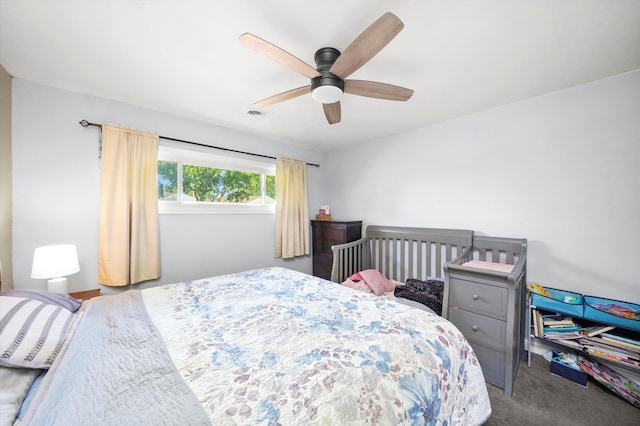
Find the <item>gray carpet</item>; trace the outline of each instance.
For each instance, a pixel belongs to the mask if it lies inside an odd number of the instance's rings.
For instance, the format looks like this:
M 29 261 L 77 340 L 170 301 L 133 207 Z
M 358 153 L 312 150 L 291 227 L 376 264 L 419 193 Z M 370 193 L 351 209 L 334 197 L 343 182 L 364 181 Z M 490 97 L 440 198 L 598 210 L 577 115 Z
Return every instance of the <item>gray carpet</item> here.
M 526 359 L 520 364 L 514 384 L 513 398 L 505 398 L 503 390 L 491 385 L 487 385 L 492 407 L 492 416 L 484 425 L 489 426 L 516 425 L 520 426 L 535 425 L 561 425 L 600 426 L 604 425 L 627 426 L 640 426 L 640 410 L 623 399 L 612 394 L 590 377 L 586 389 L 566 379 L 549 374 L 549 363 L 542 356 L 534 355 L 532 362 L 532 366 L 528 368 Z

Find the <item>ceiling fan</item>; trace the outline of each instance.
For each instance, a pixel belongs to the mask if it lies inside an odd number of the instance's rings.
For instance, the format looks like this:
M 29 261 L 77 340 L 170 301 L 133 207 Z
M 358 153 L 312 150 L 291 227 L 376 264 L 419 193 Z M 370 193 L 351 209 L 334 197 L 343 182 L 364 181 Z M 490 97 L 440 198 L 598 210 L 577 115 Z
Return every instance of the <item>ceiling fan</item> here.
M 250 33 L 244 33 L 238 38 L 241 43 L 295 71 L 311 79 L 311 84 L 277 94 L 255 103 L 259 107 L 271 105 L 310 93 L 315 100 L 323 104 L 324 113 L 329 124 L 335 124 L 341 122 L 341 111 L 340 100 L 344 93 L 387 100 L 406 101 L 412 96 L 413 90 L 389 84 L 371 81 L 346 79 L 354 72 L 375 56 L 383 48 L 403 29 L 404 25 L 398 17 L 388 11 L 362 32 L 343 52 L 331 47 L 320 48 L 315 54 L 316 69 L 293 55 L 266 41 Z

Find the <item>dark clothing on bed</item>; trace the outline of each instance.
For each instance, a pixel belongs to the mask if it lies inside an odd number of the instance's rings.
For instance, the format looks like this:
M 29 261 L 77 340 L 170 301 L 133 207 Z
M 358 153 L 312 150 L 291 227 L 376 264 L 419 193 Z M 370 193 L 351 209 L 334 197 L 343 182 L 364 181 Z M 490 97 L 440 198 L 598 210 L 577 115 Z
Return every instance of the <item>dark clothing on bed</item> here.
M 439 315 L 442 314 L 444 283 L 438 280 L 431 280 L 423 281 L 415 279 L 407 279 L 406 284 L 397 286 L 394 291 L 394 296 L 412 300 L 427 306 Z

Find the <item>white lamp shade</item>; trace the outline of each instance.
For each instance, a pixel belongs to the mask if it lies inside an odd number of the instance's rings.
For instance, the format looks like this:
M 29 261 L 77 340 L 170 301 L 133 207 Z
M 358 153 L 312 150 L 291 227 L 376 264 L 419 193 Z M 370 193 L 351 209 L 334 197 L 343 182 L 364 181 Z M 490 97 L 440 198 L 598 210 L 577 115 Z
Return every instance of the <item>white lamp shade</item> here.
M 312 92 L 312 96 L 315 101 L 325 104 L 329 104 L 337 102 L 342 98 L 343 92 L 339 87 L 331 85 L 326 85 L 315 88 Z
M 47 279 L 64 277 L 80 271 L 76 246 L 71 244 L 64 245 L 54 245 L 35 248 L 31 277 L 35 279 Z

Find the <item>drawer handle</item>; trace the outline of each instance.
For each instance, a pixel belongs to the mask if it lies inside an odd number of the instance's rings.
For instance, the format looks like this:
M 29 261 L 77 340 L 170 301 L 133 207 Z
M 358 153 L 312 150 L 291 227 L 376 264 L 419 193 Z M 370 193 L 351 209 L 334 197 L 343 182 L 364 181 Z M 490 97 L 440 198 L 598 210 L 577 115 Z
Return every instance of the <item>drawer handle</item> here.
M 479 300 L 479 296 L 476 294 L 475 294 L 472 296 L 473 300 L 477 300 L 475 301 Z
M 479 328 L 477 325 L 473 325 L 472 328 L 473 331 L 476 332 L 480 329 Z

